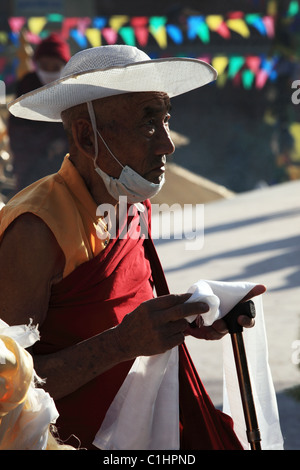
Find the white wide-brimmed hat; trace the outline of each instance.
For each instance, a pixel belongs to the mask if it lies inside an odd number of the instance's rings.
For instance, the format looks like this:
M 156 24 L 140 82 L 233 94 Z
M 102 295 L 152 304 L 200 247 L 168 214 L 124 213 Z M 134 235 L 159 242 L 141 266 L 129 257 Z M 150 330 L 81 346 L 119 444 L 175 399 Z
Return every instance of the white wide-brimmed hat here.
M 204 61 L 188 58 L 179 58 L 151 59 L 148 55 L 135 47 L 124 45 L 110 45 L 86 49 L 75 54 L 63 68 L 60 79 L 23 95 L 8 104 L 9 111 L 15 116 L 32 120 L 49 121 L 56 122 L 61 121 L 61 112 L 79 104 L 110 96 L 131 92 L 144 92 L 154 91 L 167 93 L 170 98 L 187 92 L 202 86 L 215 80 L 218 74 L 213 67 Z

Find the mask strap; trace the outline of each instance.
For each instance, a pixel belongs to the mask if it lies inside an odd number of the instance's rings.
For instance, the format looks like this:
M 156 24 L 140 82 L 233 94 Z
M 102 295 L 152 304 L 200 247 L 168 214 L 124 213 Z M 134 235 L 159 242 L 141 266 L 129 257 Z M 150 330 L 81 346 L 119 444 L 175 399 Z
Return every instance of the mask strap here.
M 96 159 L 98 155 L 98 146 L 97 131 L 97 127 L 96 122 L 95 115 L 92 103 L 89 100 L 87 103 L 87 106 L 92 127 L 94 133 L 95 147 L 94 164 L 96 164 Z
M 124 167 L 121 163 L 115 156 L 110 149 L 101 135 L 97 128 L 96 120 L 93 106 L 92 102 L 88 101 L 87 106 L 92 126 L 95 138 L 95 150 L 94 163 L 96 167 L 96 161 L 98 154 L 98 143 L 97 134 L 98 134 L 106 148 L 111 155 L 123 169 Z

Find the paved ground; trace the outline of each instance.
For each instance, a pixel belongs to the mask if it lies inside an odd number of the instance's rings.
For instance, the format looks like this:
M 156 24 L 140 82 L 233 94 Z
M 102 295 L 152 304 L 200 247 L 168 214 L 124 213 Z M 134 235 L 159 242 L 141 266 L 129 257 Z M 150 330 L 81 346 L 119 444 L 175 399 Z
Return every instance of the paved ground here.
M 286 450 L 300 449 L 300 402 L 289 397 L 285 390 L 300 384 L 300 366 L 295 365 L 295 360 L 300 359 L 300 206 L 300 181 L 244 193 L 233 198 L 206 204 L 204 210 L 204 241 L 202 245 L 201 230 L 197 235 L 196 246 L 183 239 L 156 239 L 156 245 L 165 269 L 170 288 L 174 292 L 184 292 L 199 278 L 230 281 L 239 280 L 263 283 L 269 288 L 264 297 L 264 308 L 269 350 L 269 361 L 277 395 L 279 412 Z M 222 403 L 222 371 L 220 342 L 209 342 L 189 340 L 188 343 L 192 356 L 209 393 L 217 407 Z M 175 233 L 182 230 L 187 234 L 187 222 L 183 225 L 177 212 Z M 201 222 L 201 211 L 193 215 L 196 221 Z M 156 226 L 156 233 L 162 236 L 163 232 Z M 154 215 L 154 224 L 159 220 Z

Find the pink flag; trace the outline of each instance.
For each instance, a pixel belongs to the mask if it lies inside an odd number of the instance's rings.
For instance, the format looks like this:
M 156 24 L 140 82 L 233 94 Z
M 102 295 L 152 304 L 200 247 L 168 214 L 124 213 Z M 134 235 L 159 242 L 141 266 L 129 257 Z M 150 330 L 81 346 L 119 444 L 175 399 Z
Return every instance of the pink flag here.
M 8 21 L 9 25 L 13 33 L 19 33 L 26 21 L 26 18 L 24 17 L 12 17 L 8 19 Z
M 117 42 L 118 34 L 114 29 L 107 27 L 101 30 L 102 35 L 108 44 L 111 45 L 115 44 Z

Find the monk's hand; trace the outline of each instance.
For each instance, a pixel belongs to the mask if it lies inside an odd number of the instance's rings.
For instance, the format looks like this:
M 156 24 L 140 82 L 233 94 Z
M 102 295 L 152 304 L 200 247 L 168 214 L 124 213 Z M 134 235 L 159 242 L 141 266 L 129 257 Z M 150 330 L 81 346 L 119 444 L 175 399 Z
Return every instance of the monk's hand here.
M 185 335 L 189 335 L 199 339 L 214 340 L 220 339 L 228 333 L 228 329 L 226 323 L 223 319 L 216 320 L 211 326 L 204 326 L 202 317 L 198 317 L 185 331 Z M 249 300 L 254 297 L 263 294 L 266 290 L 266 286 L 259 284 L 254 287 L 241 301 L 242 302 Z M 240 315 L 237 320 L 242 327 L 249 328 L 253 327 L 255 324 L 255 319 L 249 317 L 245 315 Z
M 186 329 L 190 326 L 186 318 L 193 315 L 197 316 L 208 311 L 208 304 L 201 302 L 185 303 L 191 294 L 173 295 L 169 295 L 163 296 L 144 302 L 132 312 L 126 315 L 123 320 L 115 329 L 117 346 L 123 353 L 125 361 L 140 356 L 150 356 L 164 352 L 184 342 Z

